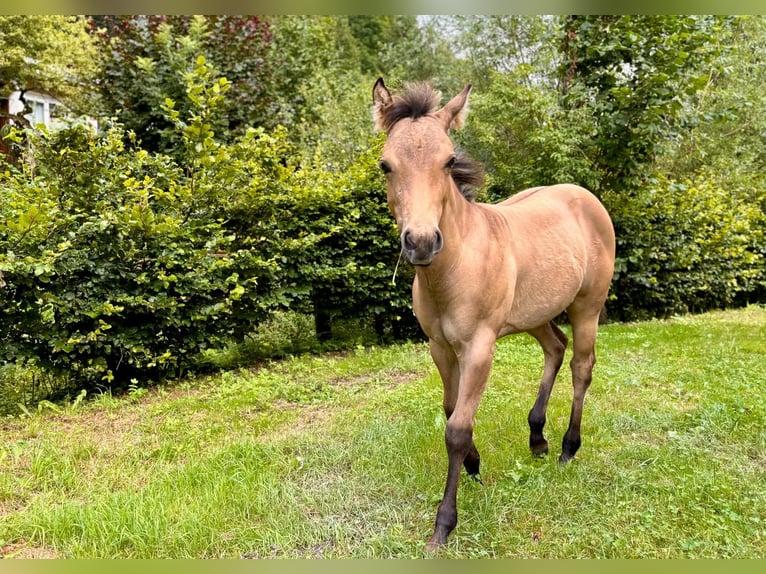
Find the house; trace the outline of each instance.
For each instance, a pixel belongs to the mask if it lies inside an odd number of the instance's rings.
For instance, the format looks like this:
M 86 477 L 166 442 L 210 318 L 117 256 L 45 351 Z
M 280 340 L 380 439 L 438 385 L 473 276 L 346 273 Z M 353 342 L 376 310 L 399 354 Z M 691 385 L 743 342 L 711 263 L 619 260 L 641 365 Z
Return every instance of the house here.
M 66 126 L 73 118 L 57 98 L 42 92 L 30 90 L 24 92 L 24 99 L 31 110 L 22 116 L 33 128 L 42 125 L 49 130 L 55 130 Z M 15 91 L 6 98 L 0 98 L 0 136 L 3 136 L 3 126 L 10 124 L 20 125 L 12 120 L 19 117 L 23 114 L 25 107 L 21 99 L 21 92 Z M 91 117 L 79 118 L 92 128 L 98 131 L 98 121 Z M 8 149 L 0 137 L 0 153 L 8 153 Z
M 42 93 L 33 91 L 26 91 L 23 96 L 28 105 L 32 110 L 24 116 L 33 127 L 43 123 L 47 129 L 54 129 L 62 124 L 59 113 L 64 110 L 57 98 Z M 8 108 L 7 113 L 11 116 L 21 114 L 24 110 L 24 103 L 20 100 L 20 91 L 14 91 L 8 99 Z

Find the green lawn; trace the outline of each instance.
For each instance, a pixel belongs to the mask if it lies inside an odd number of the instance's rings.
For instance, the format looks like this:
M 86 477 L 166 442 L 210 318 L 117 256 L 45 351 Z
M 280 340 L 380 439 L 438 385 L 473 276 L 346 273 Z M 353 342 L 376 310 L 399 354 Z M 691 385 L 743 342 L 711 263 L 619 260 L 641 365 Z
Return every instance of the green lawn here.
M 248 370 L 234 371 L 116 398 L 105 394 L 55 410 L 47 409 L 0 423 L 0 555 L 23 557 L 248 557 L 419 557 L 431 530 L 446 471 L 440 382 L 424 344 L 409 344 L 333 355 L 299 357 Z M 541 351 L 527 335 L 500 341 L 490 383 L 476 419 L 476 442 L 482 456 L 484 486 L 463 479 L 458 496 L 459 524 L 452 535 L 444 557 L 766 558 L 766 307 L 751 308 L 643 323 L 603 325 L 599 338 L 597 363 L 583 421 L 583 445 L 573 463 L 561 468 L 556 461 L 570 408 L 571 388 L 568 369 L 562 369 L 549 408 L 547 433 L 551 455 L 539 460 L 528 454 L 526 415 L 533 402 L 542 363 Z

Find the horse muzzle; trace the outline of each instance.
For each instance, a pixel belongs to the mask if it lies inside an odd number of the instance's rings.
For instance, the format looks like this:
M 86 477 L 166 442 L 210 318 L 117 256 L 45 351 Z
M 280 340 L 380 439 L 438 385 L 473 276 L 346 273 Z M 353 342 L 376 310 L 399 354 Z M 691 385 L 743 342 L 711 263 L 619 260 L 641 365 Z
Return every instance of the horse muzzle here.
M 436 255 L 442 250 L 444 243 L 443 236 L 440 230 L 437 228 L 431 232 L 425 233 L 416 233 L 407 229 L 401 234 L 402 251 L 404 259 L 412 265 L 425 266 L 430 265 Z

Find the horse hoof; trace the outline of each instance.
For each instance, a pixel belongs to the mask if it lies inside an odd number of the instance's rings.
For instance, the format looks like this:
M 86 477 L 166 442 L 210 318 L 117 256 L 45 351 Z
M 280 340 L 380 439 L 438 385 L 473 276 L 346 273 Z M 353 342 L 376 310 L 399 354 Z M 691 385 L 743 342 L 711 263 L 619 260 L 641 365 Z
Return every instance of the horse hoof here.
M 441 552 L 446 546 L 450 529 L 441 528 L 437 526 L 431 537 L 425 546 L 424 551 L 429 554 L 433 554 Z
M 483 486 L 484 486 L 483 482 L 480 475 L 478 473 L 474 473 L 469 475 L 472 480 Z
M 549 451 L 548 447 L 548 443 L 544 441 L 544 442 L 534 445 L 530 445 L 530 449 L 533 455 L 537 457 L 542 457 L 548 454 Z
M 573 459 L 573 455 L 569 455 L 564 453 L 562 453 L 558 459 L 558 463 L 563 466 Z
M 424 547 L 424 553 L 431 555 L 437 554 L 441 552 L 445 548 L 446 544 L 438 541 L 436 541 L 432 538 Z

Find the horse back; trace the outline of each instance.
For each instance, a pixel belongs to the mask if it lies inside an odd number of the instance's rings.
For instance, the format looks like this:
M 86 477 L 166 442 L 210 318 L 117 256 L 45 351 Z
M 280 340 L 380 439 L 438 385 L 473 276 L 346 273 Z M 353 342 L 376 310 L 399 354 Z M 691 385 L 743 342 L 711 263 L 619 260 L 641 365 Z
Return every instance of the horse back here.
M 572 184 L 556 184 L 558 185 L 534 187 L 521 191 L 496 205 L 514 227 L 529 225 L 533 228 L 551 219 L 565 226 L 570 221 L 576 222 L 583 238 L 590 242 L 594 237 L 602 240 L 609 251 L 614 251 L 614 234 L 612 222 L 606 210 L 595 195 L 583 187 Z
M 556 314 L 566 308 L 578 296 L 592 296 L 596 299 L 605 298 L 612 276 L 615 251 L 615 241 L 612 223 L 607 211 L 596 197 L 584 188 L 568 184 L 526 189 L 494 207 L 507 220 L 516 274 L 513 289 L 513 306 L 509 322 L 521 330 L 533 323 L 538 315 Z

